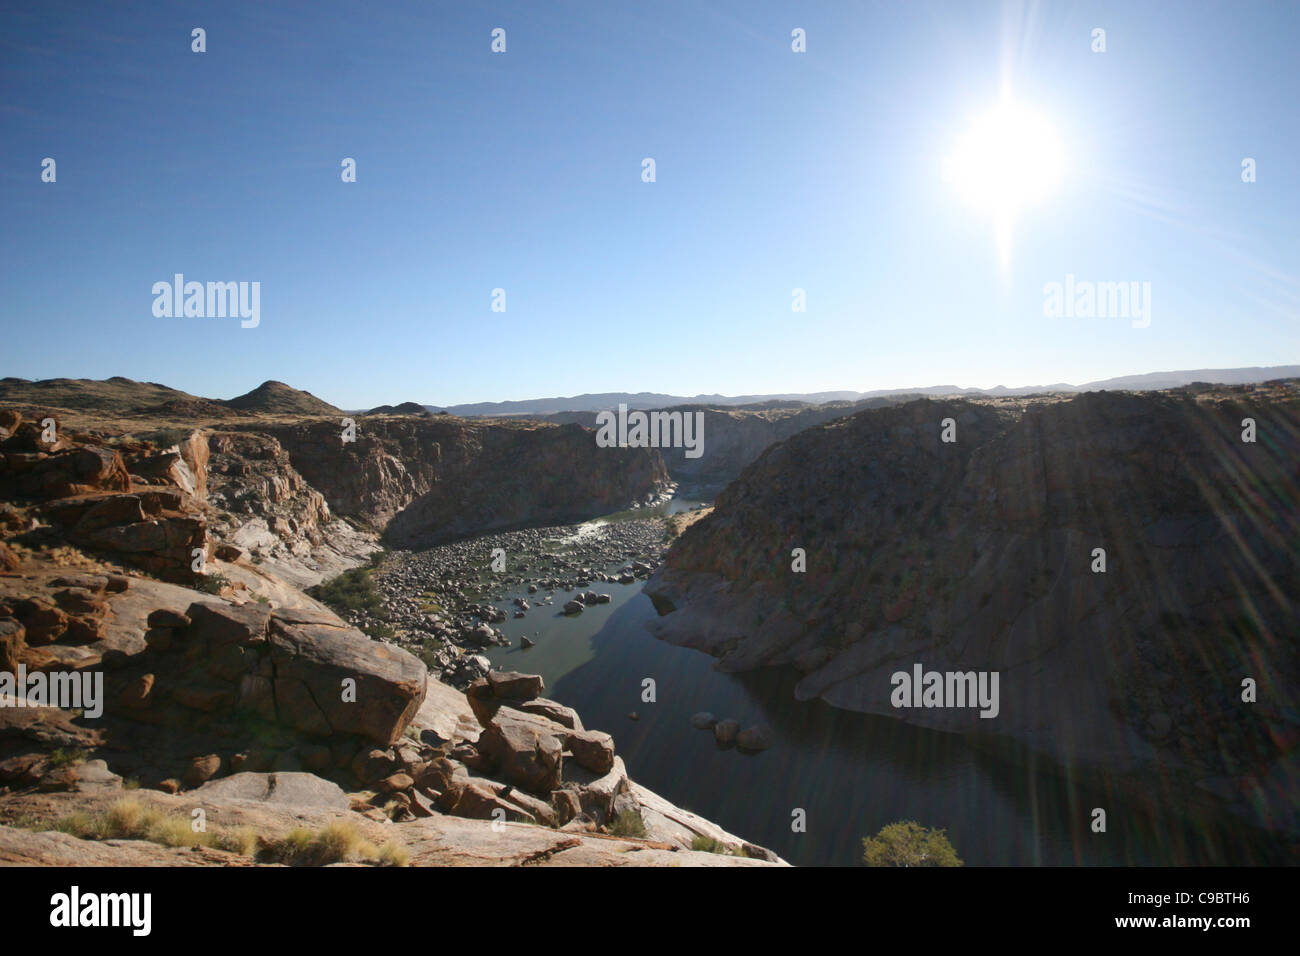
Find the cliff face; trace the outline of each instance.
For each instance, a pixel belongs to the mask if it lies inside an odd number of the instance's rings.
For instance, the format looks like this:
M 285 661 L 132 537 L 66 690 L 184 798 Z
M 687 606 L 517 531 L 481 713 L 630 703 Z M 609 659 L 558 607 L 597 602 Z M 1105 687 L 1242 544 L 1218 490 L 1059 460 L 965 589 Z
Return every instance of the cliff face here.
M 417 418 L 366 418 L 358 420 L 355 442 L 341 442 L 338 424 L 326 420 L 262 426 L 258 429 L 274 436 L 286 451 L 294 468 L 322 494 L 334 512 L 357 518 L 384 535 L 385 540 L 399 547 L 421 547 L 469 534 L 529 524 L 559 523 L 585 519 L 658 498 L 671 484 L 657 449 L 598 448 L 593 433 L 575 425 L 561 426 L 519 422 L 475 423 L 449 417 Z
M 1300 387 L 1290 384 L 1167 394 L 1090 393 L 1070 400 L 916 402 L 862 413 L 802 433 L 770 449 L 719 496 L 715 511 L 682 534 L 648 589 L 661 612 L 660 636 L 715 654 L 725 670 L 789 663 L 803 672 L 798 695 L 950 731 L 1005 735 L 1074 764 L 1098 763 L 1121 770 L 1177 769 L 1211 789 L 1255 787 L 1254 797 L 1283 779 L 1300 726 L 1291 691 L 1300 676 L 1296 595 L 1300 593 Z M 894 708 L 891 675 L 919 663 L 927 670 L 1000 672 L 1000 712 L 989 720 L 971 708 Z M 1258 703 L 1242 702 L 1242 679 L 1257 681 Z M 1258 442 L 1242 442 L 1242 419 L 1256 419 Z M 945 417 L 956 420 L 956 443 L 939 440 Z M 806 549 L 807 571 L 792 571 L 794 548 Z M 1097 548 L 1105 550 L 1105 572 L 1097 571 Z
M 853 414 L 858 411 L 896 404 L 900 399 L 893 397 L 878 397 L 853 403 L 839 402 L 818 405 L 726 408 L 697 405 L 673 406 L 669 411 L 703 415 L 702 444 L 699 457 L 687 457 L 685 448 L 660 448 L 668 472 L 674 481 L 711 488 L 721 487 L 734 479 L 769 446 L 811 427 Z M 595 428 L 597 412 L 565 412 L 538 417 L 546 421 Z

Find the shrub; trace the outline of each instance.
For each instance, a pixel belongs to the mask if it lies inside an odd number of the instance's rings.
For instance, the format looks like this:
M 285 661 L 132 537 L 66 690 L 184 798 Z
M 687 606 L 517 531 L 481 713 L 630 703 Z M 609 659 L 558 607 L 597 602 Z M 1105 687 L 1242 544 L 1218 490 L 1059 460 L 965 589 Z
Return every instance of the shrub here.
M 87 758 L 87 751 L 80 749 L 66 750 L 62 748 L 57 748 L 49 755 L 48 762 L 51 767 L 57 768 L 81 763 Z
M 624 809 L 611 824 L 609 829 L 611 834 L 621 837 L 630 837 L 644 839 L 648 834 L 641 814 L 633 809 Z
M 357 860 L 384 865 L 405 866 L 410 858 L 404 846 L 389 843 L 380 848 L 363 839 L 355 824 L 347 821 L 333 821 L 314 834 L 305 828 L 295 828 L 273 843 L 264 854 L 269 860 L 299 866 L 325 866 L 333 863 Z
M 942 829 L 928 829 L 913 821 L 901 821 L 883 827 L 876 836 L 863 839 L 863 861 L 867 866 L 880 867 L 910 867 L 919 866 L 942 867 L 959 867 L 963 865 Z
M 692 840 L 691 845 L 691 849 L 697 851 L 726 854 L 727 850 L 726 844 L 721 841 L 714 838 L 703 835 L 696 835 Z
M 383 602 L 371 579 L 371 569 L 362 567 L 349 570 L 328 581 L 309 589 L 308 593 L 337 611 L 344 610 L 378 610 Z
M 207 593 L 216 595 L 220 593 L 223 588 L 230 586 L 231 582 L 223 575 L 219 573 L 200 575 L 198 583 L 199 589 Z

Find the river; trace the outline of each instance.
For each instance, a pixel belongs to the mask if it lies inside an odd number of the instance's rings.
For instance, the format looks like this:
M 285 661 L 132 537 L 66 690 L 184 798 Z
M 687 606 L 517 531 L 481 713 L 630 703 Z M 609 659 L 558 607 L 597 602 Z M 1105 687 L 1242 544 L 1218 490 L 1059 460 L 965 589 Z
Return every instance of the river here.
M 798 865 L 855 865 L 861 858 L 861 839 L 900 819 L 943 829 L 967 865 L 1154 865 L 1292 863 L 1280 841 L 1230 818 L 1183 817 L 1171 803 L 1157 812 L 1140 809 L 1098 773 L 1072 773 L 1011 745 L 994 756 L 960 736 L 921 729 L 893 719 L 838 710 L 819 701 L 799 702 L 792 693 L 798 674 L 783 668 L 733 675 L 716 671 L 711 656 L 656 640 L 645 627 L 656 613 L 639 583 L 595 585 L 613 597 L 573 618 L 560 613 L 562 590 L 551 607 L 533 607 L 523 619 L 509 618 L 499 625 L 514 645 L 487 652 L 495 668 L 542 674 L 549 696 L 578 710 L 586 727 L 610 732 L 633 780 Z M 774 730 L 774 746 L 756 755 L 717 747 L 710 732 L 694 729 L 689 718 L 699 710 L 737 719 L 743 727 L 764 722 Z M 1107 808 L 1107 833 L 1092 833 L 1089 827 L 1092 807 Z M 682 511 L 695 502 L 677 499 L 665 510 Z M 645 679 L 653 680 L 654 700 L 643 700 Z M 494 603 L 507 610 L 519 591 Z M 527 634 L 537 645 L 521 650 L 519 638 Z

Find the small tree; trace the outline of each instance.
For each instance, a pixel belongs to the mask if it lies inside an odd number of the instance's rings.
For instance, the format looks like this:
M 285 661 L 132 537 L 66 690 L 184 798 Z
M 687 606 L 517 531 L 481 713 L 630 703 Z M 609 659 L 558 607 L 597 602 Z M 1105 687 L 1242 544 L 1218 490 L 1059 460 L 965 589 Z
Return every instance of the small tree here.
M 901 821 L 883 827 L 876 836 L 863 839 L 863 861 L 867 866 L 882 867 L 942 866 L 947 867 L 964 866 L 942 829 L 928 829 L 913 821 Z

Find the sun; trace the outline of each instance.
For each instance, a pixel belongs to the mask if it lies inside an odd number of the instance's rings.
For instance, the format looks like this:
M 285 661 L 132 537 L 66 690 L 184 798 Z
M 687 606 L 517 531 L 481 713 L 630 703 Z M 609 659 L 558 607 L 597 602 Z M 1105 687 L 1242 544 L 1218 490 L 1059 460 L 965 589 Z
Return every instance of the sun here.
M 1063 146 L 1054 126 L 1038 113 L 1011 100 L 1005 100 L 992 110 L 974 118 L 943 163 L 943 177 L 967 205 L 992 219 L 1004 261 L 1009 258 L 1011 227 L 1020 215 L 1049 196 L 1063 180 L 1066 164 Z

